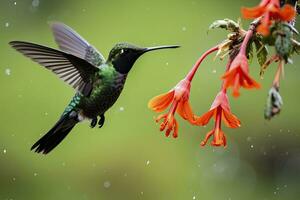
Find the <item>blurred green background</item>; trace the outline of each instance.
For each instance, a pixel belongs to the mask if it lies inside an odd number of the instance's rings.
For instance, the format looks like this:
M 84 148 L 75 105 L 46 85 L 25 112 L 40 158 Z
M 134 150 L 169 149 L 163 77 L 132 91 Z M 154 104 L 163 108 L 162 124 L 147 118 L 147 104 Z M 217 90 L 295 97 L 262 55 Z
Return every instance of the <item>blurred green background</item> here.
M 259 67 L 255 59 L 251 62 L 251 74 L 263 84 L 262 89 L 257 91 L 243 91 L 239 99 L 231 99 L 232 110 L 242 121 L 242 128 L 235 130 L 224 129 L 229 143 L 227 148 L 199 147 L 200 142 L 211 128 L 212 124 L 205 128 L 192 126 L 177 117 L 180 123 L 179 138 L 175 139 L 165 137 L 159 130 L 153 119 L 156 114 L 146 108 L 148 100 L 156 95 L 169 90 L 182 79 L 199 56 L 206 50 L 225 38 L 227 33 L 221 30 L 207 32 L 207 28 L 213 20 L 227 18 L 237 19 L 240 15 L 240 6 L 253 6 L 260 1 L 232 0 L 223 1 L 185 0 L 175 0 L 171 1 L 157 0 L 148 1 L 140 0 L 84 0 L 0 0 L 0 89 L 1 93 L 0 106 L 0 199 L 29 200 L 55 200 L 59 199 L 90 200 L 96 199 L 113 200 L 121 199 L 128 200 L 185 200 L 214 199 L 218 200 L 263 199 L 299 199 L 300 175 L 299 77 L 299 58 L 294 58 L 294 65 L 286 65 L 286 75 L 280 87 L 284 102 L 283 112 L 271 121 L 264 121 L 263 114 L 265 100 L 277 66 L 273 64 L 263 80 L 259 80 Z M 54 75 L 10 48 L 7 43 L 12 40 L 25 40 L 57 48 L 48 25 L 48 21 L 61 21 L 72 27 L 107 56 L 112 46 L 118 42 L 125 41 L 144 46 L 171 44 L 180 44 L 183 48 L 149 53 L 141 57 L 136 63 L 128 78 L 125 89 L 116 104 L 106 114 L 106 123 L 102 129 L 91 129 L 87 122 L 77 126 L 62 144 L 47 156 L 33 153 L 29 149 L 34 142 L 50 129 L 57 120 L 74 93 L 73 89 L 61 81 Z M 207 111 L 220 86 L 220 77 L 224 70 L 225 63 L 218 60 L 214 61 L 212 55 L 204 63 L 193 81 L 191 99 L 194 111 L 199 115 Z M 249 22 L 243 21 L 246 28 Z

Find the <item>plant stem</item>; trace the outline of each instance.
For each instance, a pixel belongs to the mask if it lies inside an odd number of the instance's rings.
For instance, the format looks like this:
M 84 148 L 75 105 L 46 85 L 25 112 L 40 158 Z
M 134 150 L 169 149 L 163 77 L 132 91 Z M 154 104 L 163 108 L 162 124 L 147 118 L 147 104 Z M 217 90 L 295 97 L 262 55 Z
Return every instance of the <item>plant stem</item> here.
M 225 74 L 228 70 L 229 71 L 232 61 L 230 58 L 229 59 L 226 65 Z M 227 92 L 227 89 L 223 86 L 225 86 L 225 80 L 223 80 L 222 83 L 221 87 L 221 91 L 225 93 Z
M 219 50 L 219 45 L 216 46 L 210 49 L 203 54 L 202 55 L 197 61 L 194 65 L 193 67 L 187 75 L 186 78 L 188 81 L 192 81 L 193 78 L 200 65 L 205 58 L 210 54 L 218 50 Z
M 284 65 L 283 67 L 283 61 L 281 60 L 280 59 L 279 63 L 274 79 L 273 83 L 273 87 L 274 87 L 278 90 L 279 90 L 280 84 L 280 79 L 283 69 Z

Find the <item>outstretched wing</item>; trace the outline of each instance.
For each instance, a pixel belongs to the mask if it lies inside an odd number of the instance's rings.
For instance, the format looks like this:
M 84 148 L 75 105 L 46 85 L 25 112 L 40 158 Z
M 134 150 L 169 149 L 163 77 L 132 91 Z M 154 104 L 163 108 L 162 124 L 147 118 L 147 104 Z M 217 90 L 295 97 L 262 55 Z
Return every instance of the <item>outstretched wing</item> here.
M 70 54 L 47 47 L 27 42 L 19 41 L 13 41 L 9 43 L 9 44 L 18 51 L 29 58 L 55 73 L 60 78 L 66 82 L 85 96 L 89 95 L 92 89 L 92 79 L 95 74 L 99 69 L 88 62 L 82 59 Z
M 51 26 L 54 36 L 56 42 L 61 50 L 68 53 L 76 56 L 83 59 L 96 66 L 100 66 L 101 64 L 105 63 L 105 60 L 101 53 L 95 48 L 92 46 L 83 38 L 76 32 L 73 29 L 62 23 L 61 23 L 56 22 L 51 24 Z

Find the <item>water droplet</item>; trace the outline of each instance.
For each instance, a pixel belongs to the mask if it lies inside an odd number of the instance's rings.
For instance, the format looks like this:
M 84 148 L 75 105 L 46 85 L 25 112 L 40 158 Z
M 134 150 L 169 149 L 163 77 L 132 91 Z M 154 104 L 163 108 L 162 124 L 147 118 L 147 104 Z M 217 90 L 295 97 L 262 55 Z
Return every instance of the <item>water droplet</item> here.
M 252 139 L 249 135 L 246 140 L 248 141 L 246 142 L 250 142 Z
M 142 195 L 145 193 L 142 191 L 141 194 Z
M 186 27 L 182 27 L 182 31 L 186 31 L 187 30 Z
M 105 189 L 106 187 L 108 189 L 111 185 L 110 181 L 105 181 L 103 185 Z
M 195 200 L 196 198 L 196 196 L 192 196 L 194 197 L 191 199 Z
M 170 63 L 166 62 L 166 66 L 170 65 L 168 64 Z
M 35 8 L 39 6 L 40 2 L 39 0 L 33 0 L 32 3 L 32 7 L 36 7 Z
M 16 181 L 16 178 L 14 177 L 11 179 L 14 181 Z
M 18 2 L 14 2 L 14 5 L 18 4 L 16 3 Z
M 45 112 L 45 116 L 48 116 L 48 112 Z
M 150 163 L 150 161 L 148 159 L 146 162 L 146 165 L 149 165 Z
M 11 69 L 7 68 L 5 69 L 5 73 L 7 76 L 11 75 Z
M 7 152 L 6 148 L 5 150 L 4 148 L 3 153 L 6 154 Z
M 5 27 L 9 27 L 10 23 L 9 25 L 9 22 L 6 22 L 5 25 Z
M 119 109 L 122 113 L 124 111 L 124 107 L 120 107 Z
M 218 71 L 215 69 L 211 71 L 213 72 L 211 73 L 215 73 L 214 74 Z
M 36 176 L 39 174 L 35 172 L 33 175 Z
M 66 163 L 64 162 L 62 162 L 62 166 L 66 166 Z

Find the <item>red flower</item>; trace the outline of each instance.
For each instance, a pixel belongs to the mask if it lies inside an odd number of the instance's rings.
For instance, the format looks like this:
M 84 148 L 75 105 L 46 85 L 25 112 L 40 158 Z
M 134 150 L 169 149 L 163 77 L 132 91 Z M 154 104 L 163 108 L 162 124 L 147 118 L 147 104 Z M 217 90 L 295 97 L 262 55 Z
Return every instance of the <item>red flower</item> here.
M 201 146 L 204 146 L 207 142 L 210 137 L 213 136 L 213 139 L 211 145 L 216 146 L 226 146 L 226 138 L 224 133 L 221 129 L 221 121 L 223 120 L 228 127 L 233 128 L 237 128 L 241 125 L 240 121 L 236 116 L 231 113 L 227 95 L 224 90 L 220 92 L 219 92 L 214 101 L 209 111 L 202 116 L 198 119 L 197 118 L 197 123 L 204 125 L 208 124 L 212 117 L 214 117 L 215 121 L 215 126 L 213 130 L 207 133 L 205 139 L 201 142 Z
M 233 96 L 237 98 L 240 94 L 239 93 L 239 87 L 243 87 L 247 89 L 256 88 L 260 88 L 260 85 L 255 80 L 250 77 L 249 72 L 249 68 L 246 55 L 244 53 L 240 52 L 235 58 L 231 64 L 229 71 L 226 72 L 222 77 L 223 80 L 224 78 L 224 88 L 226 89 L 232 86 L 233 88 Z
M 166 136 L 170 135 L 171 131 L 173 131 L 173 136 L 174 138 L 178 137 L 178 124 L 174 116 L 176 111 L 183 119 L 188 120 L 191 124 L 195 123 L 195 118 L 189 102 L 189 99 L 191 83 L 188 79 L 184 79 L 178 83 L 175 88 L 164 94 L 155 97 L 150 100 L 148 104 L 149 108 L 156 112 L 162 112 L 171 105 L 168 113 L 159 115 L 156 119 L 156 122 L 158 122 L 162 119 L 164 119 L 160 126 L 160 131 L 164 131 L 166 128 Z
M 269 33 L 269 28 L 272 23 L 272 20 L 289 21 L 290 21 L 294 18 L 296 13 L 294 7 L 288 4 L 285 4 L 281 9 L 280 6 L 279 0 L 262 0 L 260 4 L 258 6 L 251 8 L 242 8 L 241 12 L 242 12 L 243 17 L 247 19 L 254 19 L 262 16 L 263 17 L 260 22 L 261 22 L 257 29 L 258 32 L 264 35 L 268 35 Z

